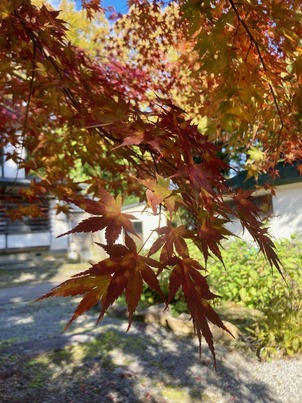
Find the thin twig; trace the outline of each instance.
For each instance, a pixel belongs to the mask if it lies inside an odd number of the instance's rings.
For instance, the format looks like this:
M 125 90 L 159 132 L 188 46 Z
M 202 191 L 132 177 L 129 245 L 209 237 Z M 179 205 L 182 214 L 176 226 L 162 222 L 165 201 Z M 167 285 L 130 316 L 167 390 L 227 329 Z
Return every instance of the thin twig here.
M 25 116 L 22 133 L 22 137 L 24 140 L 27 129 L 29 112 L 33 91 L 33 87 L 35 78 L 36 68 L 36 46 L 34 42 L 33 45 L 33 53 L 32 68 L 32 72 L 29 85 L 29 91 L 25 112 Z M 24 146 L 24 144 L 22 144 L 22 149 Z
M 20 14 L 16 9 L 13 13 L 20 22 L 23 27 L 23 28 L 33 43 L 36 47 L 47 60 L 49 60 L 52 65 L 56 71 L 59 75 L 60 78 L 64 78 L 57 64 L 54 60 L 52 56 L 48 55 L 45 51 L 44 48 L 36 34 L 29 28 L 24 20 Z M 63 87 L 63 92 L 65 95 L 67 99 L 69 99 L 72 104 L 76 109 L 80 105 L 73 95 L 70 89 Z
M 250 39 L 251 43 L 253 43 L 255 47 L 264 71 L 267 72 L 269 71 L 262 56 L 259 45 L 250 30 L 250 29 L 246 23 L 241 17 L 235 4 L 233 0 L 228 0 L 236 15 L 239 21 L 245 30 L 248 35 Z M 275 106 L 276 107 L 280 122 L 280 129 L 278 133 L 277 142 L 277 146 L 275 160 L 275 164 L 277 163 L 279 150 L 281 143 L 281 134 L 283 130 L 284 126 L 284 124 L 280 108 L 278 102 L 276 94 L 273 88 L 272 84 L 267 81 Z

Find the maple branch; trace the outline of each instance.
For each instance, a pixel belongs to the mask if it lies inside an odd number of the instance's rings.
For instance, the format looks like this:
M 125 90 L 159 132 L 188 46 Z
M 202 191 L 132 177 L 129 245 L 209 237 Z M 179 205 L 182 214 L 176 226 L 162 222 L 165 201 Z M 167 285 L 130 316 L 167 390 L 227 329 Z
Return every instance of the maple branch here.
M 44 47 L 37 35 L 26 23 L 23 18 L 17 10 L 13 12 L 20 22 L 23 28 L 31 40 L 35 49 L 38 49 L 45 58 L 50 61 L 50 62 L 61 79 L 67 77 L 63 77 L 61 70 L 51 55 L 48 54 L 44 49 Z M 102 136 L 103 140 L 110 144 L 109 140 L 119 144 L 121 143 L 121 140 L 113 136 L 112 133 L 100 126 L 96 128 L 98 133 Z M 136 164 L 132 159 L 133 164 L 138 166 L 146 172 L 150 174 L 150 167 L 139 154 L 129 147 L 127 145 L 127 148 L 135 157 L 139 159 L 140 164 Z M 69 100 L 74 108 L 78 110 L 80 104 L 70 89 L 63 86 L 62 90 L 65 95 L 67 101 Z M 175 170 L 176 170 L 175 166 L 165 159 L 162 159 Z M 154 157 L 147 146 L 146 148 L 151 155 L 152 159 L 154 159 Z M 157 169 L 156 165 L 155 167 L 156 171 Z M 138 114 L 142 114 L 141 112 Z
M 253 43 L 255 47 L 264 71 L 267 73 L 268 69 L 261 53 L 260 48 L 258 43 L 251 32 L 250 29 L 246 23 L 241 17 L 235 4 L 233 0 L 228 0 L 236 15 L 238 20 L 241 24 L 245 30 L 250 39 L 251 43 Z M 279 150 L 281 143 L 281 137 L 282 131 L 284 127 L 284 123 L 279 105 L 276 94 L 272 85 L 272 84 L 267 81 L 277 112 L 280 122 L 280 128 L 277 139 L 277 147 L 275 159 L 275 165 L 277 162 Z
M 252 47 L 252 42 L 250 42 L 250 46 L 249 47 L 246 55 L 244 61 L 245 59 L 245 64 L 247 61 L 247 59 L 249 54 Z
M 23 18 L 17 10 L 16 11 L 15 9 L 14 14 L 20 22 L 28 36 L 29 36 L 34 45 L 41 53 L 46 58 L 44 59 L 48 59 L 62 80 L 63 76 L 61 72 L 59 67 L 57 65 L 52 56 L 48 55 L 45 51 L 43 46 L 41 42 L 37 36 L 36 33 L 31 30 L 27 25 Z M 73 95 L 70 89 L 63 87 L 62 89 L 67 99 L 69 99 L 73 106 L 77 109 L 77 108 L 80 104 L 77 100 Z
M 148 148 L 150 147 L 147 147 L 153 161 L 154 167 L 157 174 L 159 174 L 159 173 L 156 161 L 152 151 Z
M 94 129 L 101 137 L 106 143 L 112 147 L 115 144 L 111 144 L 109 140 L 116 144 L 121 144 L 122 140 L 115 137 L 108 131 L 106 130 L 102 127 L 96 127 L 98 128 L 94 128 Z M 140 161 L 140 164 L 135 161 L 135 160 L 131 159 L 131 163 L 135 166 L 138 167 L 143 170 L 148 174 L 150 174 L 150 169 L 149 165 L 145 162 L 144 158 L 138 154 L 135 150 L 128 146 L 124 147 L 136 158 Z
M 251 32 L 249 28 L 245 22 L 241 17 L 235 4 L 233 0 L 228 0 L 236 15 L 239 21 L 244 28 L 250 39 L 250 40 L 254 45 L 256 49 L 258 55 L 260 59 L 262 65 L 265 71 L 267 71 L 267 67 L 266 66 L 258 44 Z
M 35 76 L 36 62 L 35 63 L 36 55 L 36 46 L 34 42 L 33 44 L 33 53 L 32 68 L 32 72 L 29 85 L 29 92 L 26 107 L 25 112 L 25 116 L 23 128 L 22 133 L 23 143 L 24 141 L 24 140 L 27 128 L 28 122 L 29 111 L 32 97 L 33 92 L 33 88 Z M 21 146 L 24 147 L 24 144 Z

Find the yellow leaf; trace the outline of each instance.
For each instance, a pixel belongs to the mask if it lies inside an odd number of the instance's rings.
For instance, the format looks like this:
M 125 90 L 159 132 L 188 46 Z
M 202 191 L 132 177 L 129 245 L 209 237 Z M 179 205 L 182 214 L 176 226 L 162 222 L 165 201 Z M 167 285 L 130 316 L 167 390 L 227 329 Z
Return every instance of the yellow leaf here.
M 264 160 L 265 152 L 261 151 L 262 150 L 255 148 L 257 147 L 252 147 L 248 152 L 249 158 L 250 156 L 249 160 L 256 162 L 259 162 Z

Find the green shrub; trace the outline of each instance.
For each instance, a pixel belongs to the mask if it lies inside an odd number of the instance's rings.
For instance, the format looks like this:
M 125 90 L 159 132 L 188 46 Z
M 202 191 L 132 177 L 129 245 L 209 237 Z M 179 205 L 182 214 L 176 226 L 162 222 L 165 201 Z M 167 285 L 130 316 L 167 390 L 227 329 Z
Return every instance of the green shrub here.
M 256 324 L 252 330 L 252 334 L 257 343 L 258 351 L 259 356 L 264 359 L 278 357 L 285 355 L 293 355 L 302 352 L 302 307 L 301 296 L 302 298 L 301 286 L 299 290 L 296 283 L 289 286 L 289 290 L 287 287 L 282 294 L 273 298 L 268 306 L 263 309 L 265 316 L 265 320 Z
M 213 290 L 220 296 L 222 301 L 233 301 L 243 305 L 261 310 L 265 315 L 265 319 L 255 324 L 251 332 L 257 342 L 259 354 L 262 358 L 294 354 L 302 351 L 302 269 L 302 243 L 293 238 L 292 240 L 282 240 L 276 243 L 277 252 L 283 266 L 283 272 L 286 282 L 275 268 L 270 267 L 261 253 L 254 247 L 241 240 L 236 240 L 225 244 L 222 256 L 225 264 L 225 268 L 221 262 L 211 259 L 208 264 L 209 275 L 208 280 Z M 200 253 L 191 245 L 191 253 L 197 260 Z
M 265 320 L 257 322 L 250 331 L 258 347 L 259 355 L 264 358 L 279 356 L 286 354 L 291 355 L 302 351 L 302 304 L 301 300 L 302 294 L 301 290 L 302 282 L 302 243 L 293 238 L 292 240 L 282 240 L 276 243 L 277 252 L 283 266 L 285 281 L 277 270 L 269 266 L 264 258 L 256 248 L 241 240 L 233 240 L 225 243 L 222 255 L 225 265 L 215 259 L 210 259 L 207 266 L 208 273 L 208 280 L 212 290 L 222 298 L 218 302 L 232 301 L 248 307 L 260 310 L 265 314 Z M 186 311 L 186 304 L 180 290 L 171 303 L 172 312 L 179 313 Z M 147 287 L 142 298 L 151 303 L 161 302 L 160 297 Z M 168 295 L 168 284 L 169 272 L 163 272 L 160 278 L 160 283 L 164 293 Z M 191 256 L 197 260 L 203 265 L 203 259 L 199 250 L 193 244 L 189 246 Z

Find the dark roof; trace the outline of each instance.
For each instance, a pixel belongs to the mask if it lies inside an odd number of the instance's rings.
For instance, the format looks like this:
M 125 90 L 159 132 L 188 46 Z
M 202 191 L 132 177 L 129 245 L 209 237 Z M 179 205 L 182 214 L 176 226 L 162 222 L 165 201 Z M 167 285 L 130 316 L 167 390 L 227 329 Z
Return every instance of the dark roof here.
M 252 177 L 246 180 L 247 175 L 247 171 L 240 172 L 235 176 L 227 181 L 227 185 L 231 187 L 234 191 L 239 188 L 246 189 L 254 189 L 258 186 L 263 186 L 268 185 L 279 186 L 293 183 L 302 182 L 302 176 L 297 168 L 302 162 L 301 161 L 291 164 L 283 164 L 281 163 L 276 166 L 276 170 L 279 176 L 275 177 L 269 173 L 264 174 L 260 174 L 257 181 Z

